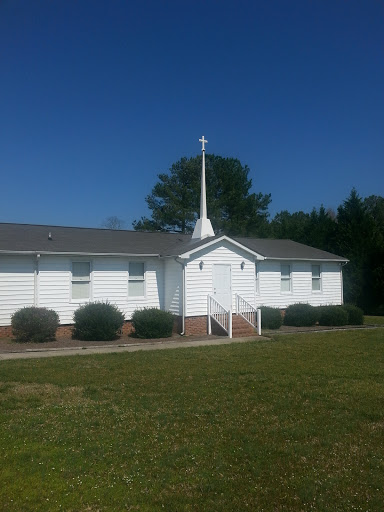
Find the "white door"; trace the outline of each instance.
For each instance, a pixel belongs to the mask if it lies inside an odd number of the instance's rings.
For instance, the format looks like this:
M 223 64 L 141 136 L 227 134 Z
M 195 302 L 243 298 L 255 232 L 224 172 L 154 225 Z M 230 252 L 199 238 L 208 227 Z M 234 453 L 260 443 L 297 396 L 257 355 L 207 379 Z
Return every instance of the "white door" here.
M 221 305 L 227 309 L 231 308 L 231 266 L 224 264 L 214 264 L 213 267 L 213 294 L 215 298 Z

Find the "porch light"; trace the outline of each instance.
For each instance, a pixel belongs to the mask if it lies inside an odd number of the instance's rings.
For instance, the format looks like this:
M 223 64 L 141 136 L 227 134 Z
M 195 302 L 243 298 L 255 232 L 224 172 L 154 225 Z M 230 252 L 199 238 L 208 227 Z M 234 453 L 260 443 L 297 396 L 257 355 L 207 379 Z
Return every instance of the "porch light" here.
M 202 271 L 204 264 L 204 262 L 201 260 L 199 264 L 200 271 L 201 269 Z
M 245 262 L 243 261 L 242 260 L 240 267 L 241 265 L 241 270 L 243 270 L 245 266 Z

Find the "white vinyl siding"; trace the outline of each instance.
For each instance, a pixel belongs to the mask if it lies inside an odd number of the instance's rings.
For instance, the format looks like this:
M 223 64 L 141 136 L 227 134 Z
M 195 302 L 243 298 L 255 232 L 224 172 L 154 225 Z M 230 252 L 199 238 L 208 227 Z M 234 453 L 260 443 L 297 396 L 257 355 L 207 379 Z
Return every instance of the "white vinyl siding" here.
M 226 264 L 231 266 L 232 308 L 235 312 L 235 293 L 241 295 L 244 299 L 252 304 L 255 304 L 255 264 L 254 257 L 240 248 L 234 246 L 226 241 L 223 241 L 208 248 L 195 253 L 193 259 L 187 263 L 186 270 L 186 283 L 187 293 L 186 316 L 198 316 L 207 314 L 207 298 L 208 294 L 213 294 L 213 266 L 216 264 Z M 201 270 L 199 264 L 203 260 L 203 267 Z M 242 261 L 244 263 L 243 270 L 241 267 Z
M 164 309 L 171 312 L 176 315 L 182 315 L 182 290 L 183 268 L 181 264 L 176 262 L 173 258 L 167 258 L 164 262 Z
M 315 292 L 321 292 L 321 266 L 319 265 L 312 265 L 312 291 Z
M 33 257 L 29 256 L 0 256 L 0 325 L 5 326 L 11 324 L 11 317 L 14 312 L 21 308 L 34 305 L 35 296 L 34 295 L 34 281 L 35 261 Z
M 290 293 L 292 290 L 291 266 L 288 264 L 281 264 L 281 292 L 284 293 Z
M 72 261 L 72 301 L 81 301 L 90 299 L 91 295 L 91 263 L 88 261 Z
M 291 293 L 285 293 L 281 292 L 281 263 L 276 260 L 268 260 L 259 262 L 259 283 L 260 293 L 257 297 L 257 305 L 261 305 L 284 308 L 291 304 L 298 303 L 308 303 L 315 306 L 333 304 L 341 304 L 342 300 L 341 275 L 341 268 L 339 263 L 335 262 L 325 262 L 321 263 L 322 288 L 321 293 L 313 293 L 312 288 L 312 263 L 307 261 L 293 261 L 290 266 L 291 268 L 291 277 L 294 285 Z
M 0 255 L 0 325 L 10 325 L 12 313 L 25 306 L 33 306 L 35 302 L 40 306 L 55 310 L 59 315 L 61 324 L 73 324 L 73 314 L 83 300 L 72 300 L 73 262 L 91 264 L 89 268 L 90 298 L 85 300 L 106 301 L 116 305 L 124 314 L 125 319 L 129 320 L 134 310 L 146 307 L 155 307 L 168 310 L 178 315 L 182 315 L 182 266 L 172 258 L 163 259 L 154 257 L 140 258 L 117 256 L 97 256 L 78 258 L 62 255 L 43 255 L 37 259 L 35 255 L 25 256 Z M 281 260 L 265 260 L 257 262 L 259 279 L 259 295 L 256 294 L 256 274 L 254 256 L 225 241 L 214 244 L 207 249 L 199 251 L 186 265 L 186 281 L 187 299 L 186 316 L 207 315 L 207 295 L 213 293 L 213 265 L 218 264 L 231 264 L 232 309 L 235 310 L 235 292 L 256 306 L 265 305 L 282 308 L 294 303 L 308 303 L 313 305 L 340 304 L 342 300 L 341 266 L 338 262 L 308 261 L 289 261 L 292 284 L 292 293 L 281 293 Z M 136 268 L 136 281 L 142 282 L 142 265 L 144 264 L 145 296 L 129 296 L 129 263 L 140 263 Z M 321 293 L 312 290 L 313 267 L 320 264 Z M 88 266 L 78 267 L 75 277 L 75 283 L 88 282 Z M 199 264 L 202 260 L 204 264 L 201 270 Z M 244 269 L 240 266 L 244 260 Z
M 129 278 L 128 293 L 129 297 L 145 297 L 145 267 L 143 262 L 129 262 Z
M 123 313 L 126 320 L 130 319 L 134 310 L 146 307 L 154 307 L 161 308 L 163 304 L 159 290 L 163 288 L 163 262 L 156 258 L 148 258 L 145 262 L 145 281 L 146 297 L 128 297 L 129 261 L 127 257 L 102 257 L 93 257 L 91 267 L 91 296 L 93 301 L 109 302 L 116 305 Z M 42 255 L 39 264 L 39 305 L 53 309 L 58 312 L 61 324 L 73 324 L 73 313 L 83 301 L 71 301 L 72 287 L 72 262 L 70 257 L 47 255 Z

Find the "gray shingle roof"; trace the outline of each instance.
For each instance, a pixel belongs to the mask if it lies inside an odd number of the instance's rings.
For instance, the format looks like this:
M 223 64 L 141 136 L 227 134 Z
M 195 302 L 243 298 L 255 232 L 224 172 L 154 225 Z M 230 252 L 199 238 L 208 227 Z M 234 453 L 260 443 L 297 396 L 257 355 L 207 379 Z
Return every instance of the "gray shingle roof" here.
M 268 259 L 288 259 L 311 260 L 323 260 L 348 261 L 346 258 L 290 240 L 284 239 L 267 239 L 245 238 L 236 238 L 233 239 Z
M 109 254 L 135 254 L 139 255 L 150 254 L 159 255 L 165 252 L 168 247 L 180 241 L 190 240 L 190 236 L 170 233 L 152 233 L 118 230 L 37 225 L 17 224 L 0 224 L 0 251 L 22 251 L 64 253 Z M 53 239 L 48 239 L 50 232 Z
M 88 228 L 0 223 L 0 252 L 39 252 L 80 254 L 117 254 L 142 255 L 177 256 L 203 246 L 208 242 L 222 238 L 222 234 L 203 240 L 193 240 L 191 236 L 174 233 L 144 232 Z M 270 259 L 297 259 L 347 261 L 345 258 L 314 248 L 288 240 L 279 240 L 235 237 L 234 240 L 250 250 Z

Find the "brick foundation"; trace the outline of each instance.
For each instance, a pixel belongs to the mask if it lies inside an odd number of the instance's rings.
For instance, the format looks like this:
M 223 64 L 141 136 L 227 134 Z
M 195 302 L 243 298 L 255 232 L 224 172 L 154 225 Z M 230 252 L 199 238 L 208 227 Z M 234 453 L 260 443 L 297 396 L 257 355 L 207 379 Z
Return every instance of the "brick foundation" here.
M 131 321 L 125 321 L 122 328 L 122 333 L 123 335 L 127 335 L 131 334 L 134 330 L 133 326 Z
M 197 316 L 193 317 L 185 317 L 185 335 L 202 335 L 206 336 L 208 333 L 208 321 L 207 316 Z M 219 326 L 216 322 L 212 321 L 211 327 L 213 335 L 223 336 L 227 335 L 223 328 Z M 178 332 L 181 332 L 181 316 L 180 319 L 180 328 Z
M 72 338 L 72 332 L 74 327 L 72 323 L 67 325 L 60 325 L 56 332 L 56 339 L 68 338 Z M 12 327 L 10 326 L 0 326 L 0 337 L 8 337 L 13 338 Z M 123 326 L 122 331 L 123 335 L 129 335 L 133 330 L 132 321 L 126 321 Z
M 10 326 L 0 326 L 0 337 L 13 337 L 12 332 L 12 327 Z
M 65 338 L 72 338 L 72 335 L 73 325 L 60 325 L 56 331 L 56 339 Z
M 197 316 L 195 317 L 185 317 L 185 335 L 207 335 L 207 316 Z
M 185 335 L 207 335 L 208 330 L 207 325 L 207 316 L 197 316 L 195 317 L 189 317 L 185 318 Z M 232 315 L 232 333 L 233 337 L 246 337 L 256 335 L 256 329 L 250 325 L 239 315 Z M 211 326 L 213 335 L 222 336 L 227 336 L 226 331 L 214 321 L 212 321 Z

